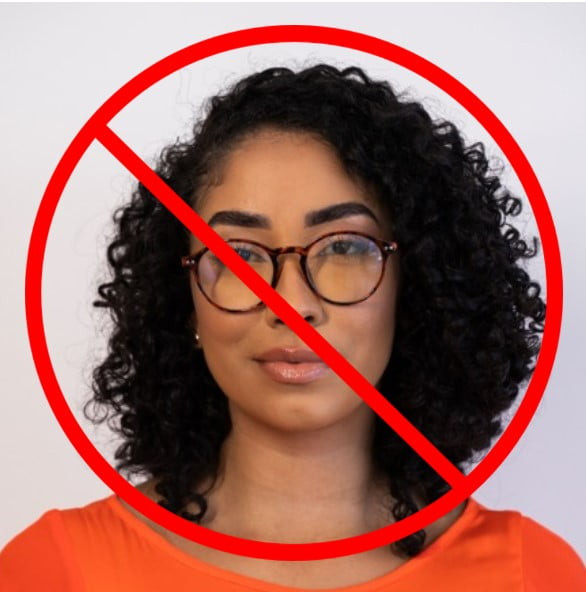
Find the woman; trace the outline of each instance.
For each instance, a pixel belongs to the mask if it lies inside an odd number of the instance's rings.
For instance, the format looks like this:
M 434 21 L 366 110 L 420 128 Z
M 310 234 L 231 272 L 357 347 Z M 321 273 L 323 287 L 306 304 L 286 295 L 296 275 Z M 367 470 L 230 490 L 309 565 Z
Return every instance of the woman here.
M 530 376 L 539 347 L 545 308 L 538 286 L 521 265 L 536 253 L 509 223 L 522 207 L 490 169 L 481 144 L 466 147 L 457 129 L 448 122 L 434 122 L 419 103 L 400 100 L 387 83 L 372 81 L 361 69 L 318 65 L 299 72 L 277 67 L 248 77 L 211 101 L 206 118 L 195 127 L 192 141 L 172 145 L 163 152 L 157 172 L 177 193 L 456 466 L 463 470 L 502 429 L 500 420 Z M 117 235 L 107 251 L 114 278 L 100 287 L 96 305 L 110 309 L 114 323 L 107 359 L 94 371 L 94 396 L 85 408 L 89 418 L 98 423 L 109 417 L 124 441 L 116 453 L 118 471 L 148 476 L 138 489 L 169 510 L 210 529 L 244 538 L 285 543 L 326 541 L 363 534 L 410 515 L 444 494 L 450 487 L 269 308 L 140 184 L 128 204 L 116 212 Z M 1 581 L 9 590 L 34 589 L 42 583 L 51 589 L 228 590 L 342 589 L 347 590 L 583 590 L 586 582 L 580 559 L 565 541 L 520 513 L 490 511 L 471 498 L 423 530 L 392 544 L 352 556 L 305 562 L 272 561 L 232 555 L 186 540 L 145 518 L 114 495 L 81 508 L 50 511 L 13 540 L 0 555 Z

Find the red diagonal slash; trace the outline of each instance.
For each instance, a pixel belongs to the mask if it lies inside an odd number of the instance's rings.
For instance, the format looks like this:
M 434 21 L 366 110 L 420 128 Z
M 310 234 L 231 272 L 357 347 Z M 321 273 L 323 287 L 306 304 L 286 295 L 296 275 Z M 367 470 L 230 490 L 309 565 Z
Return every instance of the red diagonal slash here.
M 36 368 L 48 401 L 63 430 L 82 457 L 103 481 L 140 512 L 184 537 L 224 552 L 265 559 L 284 560 L 317 560 L 364 552 L 395 541 L 429 525 L 471 494 L 493 474 L 521 437 L 539 405 L 550 375 L 559 339 L 563 298 L 561 260 L 555 228 L 544 193 L 530 164 L 515 140 L 494 114 L 465 86 L 432 63 L 406 49 L 383 40 L 347 30 L 303 25 L 279 25 L 230 32 L 195 43 L 164 58 L 143 71 L 113 94 L 89 119 L 70 144 L 50 179 L 38 210 L 31 236 L 26 268 L 25 301 L 30 344 Z M 481 462 L 464 477 L 356 371 L 307 324 L 239 258 L 234 261 L 224 242 L 135 155 L 105 126 L 131 101 L 154 84 L 179 69 L 214 55 L 245 47 L 284 42 L 323 43 L 368 53 L 405 67 L 449 94 L 486 128 L 512 164 L 530 200 L 540 232 L 545 258 L 548 301 L 548 309 L 542 344 L 532 379 L 518 409 L 504 432 Z M 42 274 L 47 238 L 56 206 L 74 168 L 96 137 L 96 131 L 105 146 L 142 181 L 181 222 L 208 245 L 310 347 L 360 396 L 439 473 L 454 486 L 451 490 L 412 515 L 375 531 L 348 538 L 325 542 L 286 544 L 243 539 L 214 531 L 189 522 L 149 500 L 111 466 L 90 441 L 71 412 L 58 383 L 49 354 L 43 322 L 42 297 Z
M 108 127 L 104 126 L 96 135 L 97 139 L 186 227 L 215 253 L 218 258 L 226 265 L 313 350 L 401 437 L 451 486 L 455 487 L 467 478 L 444 455 L 379 393 L 360 373 L 259 275 L 184 201 Z

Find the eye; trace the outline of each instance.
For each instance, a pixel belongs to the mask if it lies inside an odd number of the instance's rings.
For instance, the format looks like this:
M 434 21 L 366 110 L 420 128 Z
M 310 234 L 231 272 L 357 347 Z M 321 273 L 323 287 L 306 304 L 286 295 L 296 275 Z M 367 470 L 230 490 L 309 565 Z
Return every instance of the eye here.
M 370 252 L 372 248 L 369 241 L 358 237 L 346 237 L 333 240 L 322 249 L 319 252 L 319 256 L 343 255 L 363 255 Z
M 270 263 L 270 259 L 265 251 L 256 245 L 244 242 L 229 242 L 231 247 L 241 259 L 258 270 Z M 203 262 L 216 270 L 217 273 L 226 271 L 226 266 L 212 251 L 208 250 L 203 258 Z
M 267 257 L 263 257 L 263 254 L 259 250 L 255 248 L 251 248 L 241 245 L 233 248 L 239 256 L 247 262 L 251 263 L 261 261 Z

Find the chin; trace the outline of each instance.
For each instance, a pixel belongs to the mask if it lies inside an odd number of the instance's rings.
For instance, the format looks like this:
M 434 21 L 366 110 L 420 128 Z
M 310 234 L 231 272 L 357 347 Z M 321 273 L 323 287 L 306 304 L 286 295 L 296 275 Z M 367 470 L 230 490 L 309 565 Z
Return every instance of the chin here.
M 350 422 L 359 414 L 363 414 L 365 409 L 369 410 L 361 399 L 353 393 L 346 393 L 342 395 L 339 388 L 322 390 L 279 389 L 279 392 L 268 393 L 260 400 L 255 401 L 254 405 L 241 406 L 234 402 L 238 409 L 237 413 L 244 413 L 257 423 L 262 424 L 268 428 L 290 433 L 295 432 L 314 432 L 318 430 L 324 430 Z

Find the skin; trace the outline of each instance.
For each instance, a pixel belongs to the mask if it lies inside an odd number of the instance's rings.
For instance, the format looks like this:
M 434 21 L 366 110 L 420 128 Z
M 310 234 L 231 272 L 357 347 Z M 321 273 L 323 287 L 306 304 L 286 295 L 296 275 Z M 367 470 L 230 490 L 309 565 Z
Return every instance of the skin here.
M 307 346 L 268 308 L 244 314 L 232 314 L 217 309 L 205 299 L 193 281 L 192 290 L 198 333 L 208 367 L 228 399 L 234 428 L 224 447 L 224 476 L 215 497 L 223 509 L 208 524 L 218 530 L 249 538 L 266 537 L 277 542 L 304 542 L 349 536 L 372 526 L 364 510 L 371 510 L 370 498 L 373 478 L 368 460 L 373 412 L 333 371 L 307 385 L 282 385 L 266 375 L 253 358 L 274 347 Z M 367 205 L 381 222 L 386 217 L 360 186 L 347 176 L 332 150 L 307 135 L 266 132 L 246 141 L 232 153 L 224 167 L 221 182 L 210 189 L 198 209 L 206 221 L 219 211 L 238 210 L 262 214 L 271 221 L 271 229 L 248 228 L 223 224 L 214 227 L 223 238 L 249 238 L 271 246 L 305 245 L 329 231 L 356 230 L 387 239 L 389 230 L 366 215 L 355 215 L 307 228 L 304 219 L 307 212 L 340 203 L 357 202 Z M 296 255 L 282 257 L 283 270 L 276 290 L 324 337 L 372 383 L 377 383 L 386 366 L 392 349 L 397 279 L 396 257 L 389 259 L 382 285 L 369 299 L 351 306 L 339 306 L 322 301 L 306 284 Z M 194 238 L 194 251 L 203 246 Z
M 220 532 L 245 538 L 286 543 L 326 541 L 365 533 L 392 523 L 387 486 L 374 472 L 369 458 L 374 413 L 332 370 L 306 385 L 280 384 L 267 375 L 253 358 L 274 347 L 308 347 L 268 307 L 244 314 L 231 314 L 211 306 L 192 279 L 194 322 L 207 364 L 228 399 L 233 427 L 223 446 L 219 478 L 207 496 L 209 507 L 202 525 Z M 218 179 L 196 203 L 196 209 L 206 222 L 220 211 L 239 210 L 266 216 L 271 228 L 249 228 L 219 223 L 214 229 L 224 238 L 248 238 L 271 246 L 306 245 L 327 232 L 353 230 L 391 241 L 389 218 L 363 185 L 349 177 L 331 148 L 307 134 L 265 130 L 245 139 L 228 155 Z M 339 306 L 325 302 L 311 291 L 301 271 L 297 254 L 280 257 L 283 270 L 276 290 L 373 385 L 379 381 L 392 352 L 399 273 L 397 256 L 388 258 L 382 284 L 369 299 L 351 306 Z M 364 582 L 387 573 L 406 561 L 392 553 L 388 546 L 352 556 L 309 562 L 278 562 L 235 556 L 204 547 L 150 523 L 152 527 L 181 549 L 212 564 L 283 585 L 330 588 Z M 372 211 L 378 222 L 361 213 L 310 227 L 304 225 L 307 212 L 346 202 L 361 203 Z M 462 513 L 463 505 L 429 527 L 429 544 Z M 138 487 L 151 498 L 157 499 L 152 480 Z M 193 237 L 192 253 L 204 246 Z

